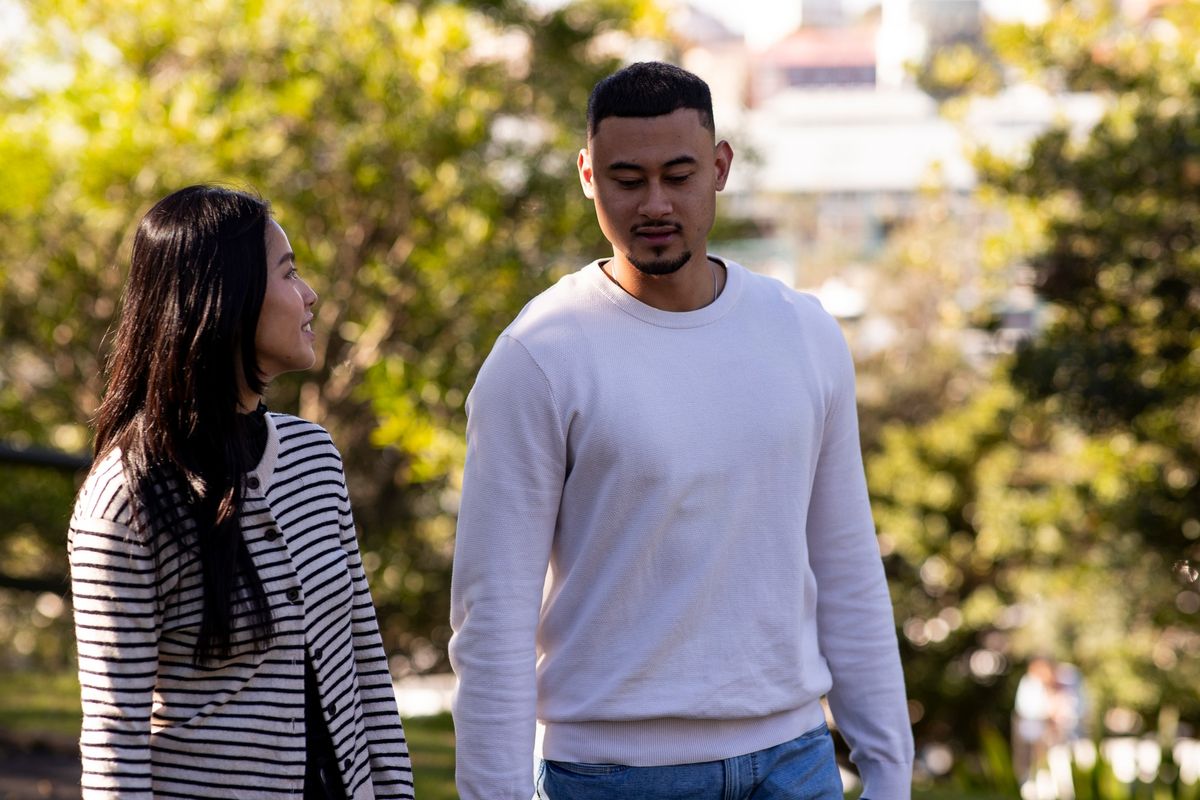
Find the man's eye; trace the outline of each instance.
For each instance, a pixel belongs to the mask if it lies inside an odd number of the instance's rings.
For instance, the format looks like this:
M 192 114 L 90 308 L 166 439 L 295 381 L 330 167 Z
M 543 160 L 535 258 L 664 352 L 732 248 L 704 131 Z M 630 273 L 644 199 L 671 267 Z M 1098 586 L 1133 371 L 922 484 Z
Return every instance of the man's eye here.
M 641 179 L 616 179 L 616 183 L 622 188 L 631 189 L 641 185 Z
M 675 184 L 681 184 L 686 182 L 691 177 L 691 173 L 686 174 L 667 176 L 666 180 L 670 183 Z

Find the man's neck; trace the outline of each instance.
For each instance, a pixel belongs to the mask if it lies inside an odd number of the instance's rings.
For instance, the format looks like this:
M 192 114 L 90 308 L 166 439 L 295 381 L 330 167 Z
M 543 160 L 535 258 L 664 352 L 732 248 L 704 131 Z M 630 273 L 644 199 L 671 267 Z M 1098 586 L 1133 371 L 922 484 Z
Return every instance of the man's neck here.
M 706 257 L 695 258 L 673 273 L 656 276 L 643 273 L 620 255 L 601 263 L 601 268 L 611 280 L 640 302 L 663 311 L 684 312 L 696 310 L 714 302 L 724 284 L 724 269 L 713 259 Z

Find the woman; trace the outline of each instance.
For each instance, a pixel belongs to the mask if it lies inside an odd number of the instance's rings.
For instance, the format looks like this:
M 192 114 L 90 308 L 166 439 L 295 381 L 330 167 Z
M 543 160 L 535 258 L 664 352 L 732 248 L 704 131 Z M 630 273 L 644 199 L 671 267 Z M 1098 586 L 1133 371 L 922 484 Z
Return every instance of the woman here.
M 340 455 L 322 427 L 295 417 L 266 411 L 261 394 L 276 375 L 313 366 L 312 322 L 316 295 L 298 274 L 287 238 L 263 201 L 242 192 L 196 185 L 166 196 L 147 213 L 136 232 L 129 278 L 109 366 L 107 390 L 96 420 L 96 460 L 75 504 L 69 543 L 84 720 L 81 739 L 83 797 L 391 798 L 413 796 L 407 747 L 356 539 Z

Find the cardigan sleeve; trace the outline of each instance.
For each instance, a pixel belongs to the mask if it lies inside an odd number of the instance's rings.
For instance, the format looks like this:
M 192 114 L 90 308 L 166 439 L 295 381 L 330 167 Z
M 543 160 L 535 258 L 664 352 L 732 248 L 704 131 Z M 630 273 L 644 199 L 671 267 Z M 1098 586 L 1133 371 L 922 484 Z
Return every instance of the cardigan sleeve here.
M 340 473 L 345 500 L 339 510 L 341 540 L 347 556 L 354 596 L 351 612 L 351 625 L 356 667 L 365 725 L 371 778 L 376 798 L 413 798 L 413 777 L 405 733 L 398 713 L 394 688 L 379 630 L 377 618 L 362 562 L 352 511 L 344 484 L 344 473 Z
M 832 387 L 819 449 L 807 523 L 811 565 L 818 584 L 818 632 L 821 651 L 829 666 L 834 683 L 827 697 L 836 723 L 850 746 L 850 755 L 863 781 L 863 797 L 903 800 L 911 795 L 913 744 L 891 602 L 876 539 L 863 468 L 855 399 L 853 362 L 843 339 L 833 322 L 828 351 L 833 356 Z
M 157 600 L 155 557 L 150 547 L 138 541 L 128 527 L 106 520 L 77 516 L 72 521 L 68 542 L 83 717 L 80 744 L 82 763 L 81 789 L 84 800 L 152 798 L 150 742 L 153 693 L 157 670 L 161 617 Z
M 566 473 L 567 452 L 565 428 L 549 382 L 529 352 L 516 340 L 503 335 L 485 362 L 468 399 L 467 452 L 452 574 L 450 658 L 459 682 L 454 702 L 457 786 L 462 800 L 527 800 L 534 792 L 533 765 L 536 722 L 536 633 L 544 585 Z

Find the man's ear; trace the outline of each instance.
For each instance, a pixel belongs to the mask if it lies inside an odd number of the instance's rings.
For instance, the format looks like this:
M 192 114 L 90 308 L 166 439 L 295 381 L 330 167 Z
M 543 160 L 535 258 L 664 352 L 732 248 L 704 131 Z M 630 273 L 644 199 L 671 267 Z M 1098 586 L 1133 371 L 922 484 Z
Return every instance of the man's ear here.
M 729 173 L 734 154 L 731 146 L 726 140 L 722 140 L 716 145 L 715 152 L 715 168 L 716 190 L 720 191 L 724 189 Z
M 590 155 L 588 150 L 585 148 L 580 150 L 577 161 L 577 166 L 580 180 L 584 195 L 589 199 L 594 199 L 594 190 L 593 179 L 594 177 Z

